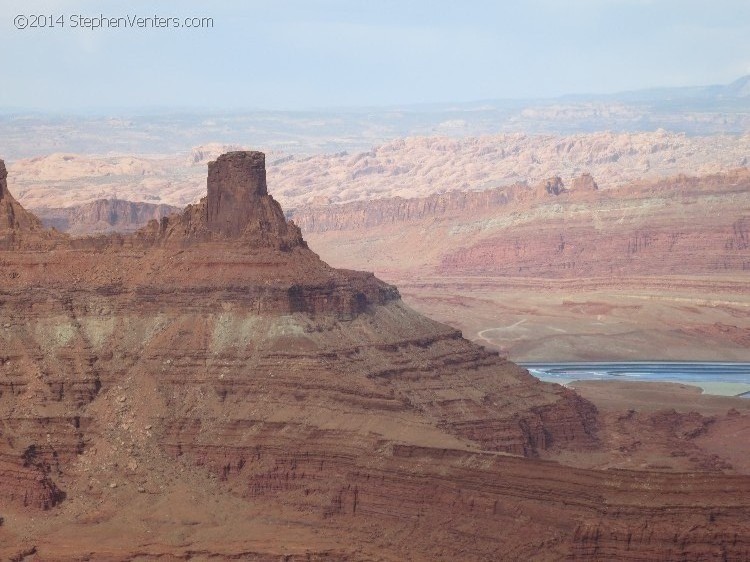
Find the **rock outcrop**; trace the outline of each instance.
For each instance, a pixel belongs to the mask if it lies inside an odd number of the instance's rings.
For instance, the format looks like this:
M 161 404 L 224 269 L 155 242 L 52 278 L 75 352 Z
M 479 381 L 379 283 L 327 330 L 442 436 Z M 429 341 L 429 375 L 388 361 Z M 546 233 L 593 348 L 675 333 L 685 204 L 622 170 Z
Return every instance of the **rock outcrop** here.
M 436 136 L 418 136 L 396 139 L 361 152 L 341 152 L 320 154 L 321 144 L 310 149 L 311 156 L 289 153 L 268 154 L 267 163 L 275 197 L 287 211 L 316 205 L 324 199 L 339 204 L 397 197 L 413 199 L 455 191 L 482 191 L 521 182 L 534 186 L 557 174 L 572 191 L 574 180 L 585 172 L 590 173 L 604 191 L 647 179 L 651 182 L 683 173 L 705 176 L 747 165 L 750 152 L 750 134 L 695 136 L 657 130 L 643 133 L 598 133 L 555 135 L 506 134 L 455 138 Z M 11 171 L 18 200 L 29 209 L 67 207 L 89 203 L 102 198 L 167 203 L 181 208 L 205 195 L 205 164 L 225 152 L 239 149 L 231 145 L 213 144 L 195 147 L 189 154 L 131 155 L 57 153 L 12 161 Z M 50 152 L 38 148 L 27 152 L 34 154 Z M 301 148 L 295 144 L 288 149 L 295 152 Z
M 741 532 L 749 514 L 750 478 L 709 474 L 694 476 L 582 470 L 543 460 L 548 455 L 598 450 L 596 408 L 569 389 L 538 381 L 523 369 L 462 338 L 456 330 L 415 313 L 400 301 L 398 290 L 369 274 L 331 268 L 313 253 L 267 191 L 260 153 L 230 153 L 209 164 L 208 195 L 198 204 L 133 234 L 83 239 L 59 238 L 51 248 L 0 251 L 0 360 L 0 495 L 6 518 L 0 532 L 0 557 L 17 558 L 25 553 L 66 560 L 93 558 L 104 560 L 185 558 L 240 559 L 368 559 L 403 560 L 597 557 L 598 552 L 634 558 L 748 556 L 748 540 Z M 605 535 L 599 530 L 615 525 L 618 533 Z
M 217 160 L 208 164 L 208 194 L 205 207 L 207 227 L 211 230 L 231 237 L 241 233 L 249 217 L 253 215 L 258 203 L 263 197 L 268 195 L 266 183 L 265 154 L 258 152 L 235 152 L 220 156 Z
M 700 178 L 681 176 L 659 182 L 636 184 L 622 193 L 598 192 L 592 177 L 582 176 L 566 201 L 556 208 L 540 205 L 524 209 L 511 228 L 504 227 L 487 229 L 467 246 L 445 253 L 440 268 L 445 271 L 527 277 L 566 278 L 597 277 L 617 279 L 620 275 L 680 275 L 735 274 L 750 270 L 749 231 L 750 219 L 745 208 L 750 178 L 749 171 L 742 169 L 730 173 Z
M 580 176 L 574 179 L 572 183 L 571 187 L 574 192 L 579 192 L 596 191 L 600 188 L 590 173 L 585 173 Z
M 35 216 L 28 212 L 16 201 L 8 190 L 7 183 L 7 172 L 4 161 L 0 159 L 0 249 L 10 249 L 21 243 L 21 239 L 26 235 L 37 233 L 42 230 L 41 222 Z
M 240 239 L 254 245 L 262 245 L 285 250 L 305 245 L 299 228 L 287 221 L 279 204 L 267 193 L 265 163 L 265 154 L 258 152 L 238 152 L 226 153 L 208 164 L 207 196 L 195 205 L 191 205 L 179 216 L 162 218 L 160 222 L 152 221 L 149 226 L 151 232 L 147 235 L 160 242 L 173 243 L 189 243 L 197 241 Z
M 511 186 L 476 192 L 466 192 L 454 191 L 422 198 L 407 199 L 398 197 L 363 202 L 359 201 L 345 204 L 305 207 L 291 211 L 291 216 L 304 233 L 314 233 L 344 230 L 364 230 L 380 226 L 436 219 L 480 212 L 484 212 L 506 206 L 514 200 L 528 196 L 529 188 L 521 183 Z
M 102 199 L 89 203 L 76 206 L 60 208 L 42 208 L 34 209 L 34 214 L 39 217 L 45 227 L 50 228 L 73 235 L 92 235 L 113 232 L 133 232 L 143 227 L 151 220 L 158 220 L 181 210 L 177 207 L 168 205 L 142 202 L 134 202 L 117 199 Z
M 538 191 L 543 194 L 549 195 L 556 196 L 560 195 L 568 191 L 565 186 L 562 178 L 558 176 L 553 177 L 549 178 L 540 184 Z

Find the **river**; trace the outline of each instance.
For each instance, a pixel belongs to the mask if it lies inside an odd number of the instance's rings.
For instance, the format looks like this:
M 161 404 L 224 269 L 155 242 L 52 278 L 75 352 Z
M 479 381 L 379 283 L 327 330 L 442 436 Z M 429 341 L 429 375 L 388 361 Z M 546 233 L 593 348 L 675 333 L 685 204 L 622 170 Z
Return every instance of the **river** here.
M 533 375 L 543 380 L 564 384 L 576 380 L 610 380 L 655 381 L 681 383 L 702 387 L 706 393 L 739 396 L 750 399 L 750 363 L 732 362 L 679 362 L 639 361 L 635 362 L 525 362 L 519 363 Z

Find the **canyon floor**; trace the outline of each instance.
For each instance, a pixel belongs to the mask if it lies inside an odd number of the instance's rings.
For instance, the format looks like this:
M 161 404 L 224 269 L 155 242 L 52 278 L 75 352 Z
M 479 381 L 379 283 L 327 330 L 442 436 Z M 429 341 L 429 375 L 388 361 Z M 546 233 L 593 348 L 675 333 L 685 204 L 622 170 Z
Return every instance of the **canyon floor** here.
M 405 302 L 424 313 L 458 328 L 471 340 L 496 350 L 516 361 L 679 360 L 747 361 L 750 330 L 747 321 L 750 302 L 743 277 L 729 278 L 726 283 L 727 290 L 721 294 L 701 280 L 667 277 L 659 279 L 662 288 L 645 287 L 643 278 L 618 280 L 618 286 L 586 287 L 587 283 L 540 281 L 536 279 L 508 281 L 471 277 L 414 281 L 413 277 L 400 280 L 397 275 L 378 274 L 400 287 Z

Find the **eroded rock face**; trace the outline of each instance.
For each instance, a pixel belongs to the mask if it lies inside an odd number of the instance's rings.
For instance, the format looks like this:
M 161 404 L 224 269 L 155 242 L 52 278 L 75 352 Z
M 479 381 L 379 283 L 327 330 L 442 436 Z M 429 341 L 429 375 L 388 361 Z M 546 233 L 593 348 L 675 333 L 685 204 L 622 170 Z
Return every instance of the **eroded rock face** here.
M 265 154 L 258 152 L 240 151 L 225 154 L 210 163 L 207 183 L 208 193 L 197 205 L 189 205 L 181 216 L 165 217 L 158 223 L 152 222 L 145 236 L 156 242 L 180 243 L 213 240 L 240 239 L 246 243 L 274 247 L 283 250 L 305 245 L 299 229 L 292 223 L 287 221 L 279 204 L 267 193 L 265 165 Z
M 14 381 L 7 398 L 25 394 L 31 387 L 26 375 L 37 369 L 43 373 L 42 394 L 75 410 L 95 401 L 101 389 L 115 382 L 110 374 L 122 371 L 118 357 L 134 353 L 116 341 L 119 329 L 141 331 L 116 311 L 130 311 L 143 320 L 163 313 L 192 333 L 200 325 L 217 334 L 224 322 L 253 324 L 253 317 L 266 318 L 270 332 L 265 336 L 247 333 L 245 344 L 272 354 L 296 349 L 313 364 L 321 354 L 337 359 L 329 365 L 329 373 L 357 372 L 371 392 L 392 396 L 398 410 L 427 412 L 452 434 L 475 441 L 487 449 L 532 456 L 554 445 L 590 446 L 594 441 L 595 417 L 592 407 L 558 386 L 540 384 L 523 371 L 461 338 L 458 332 L 413 313 L 400 303 L 397 290 L 369 274 L 331 269 L 306 247 L 297 227 L 287 222 L 278 204 L 267 194 L 263 153 L 233 151 L 209 164 L 208 195 L 198 204 L 132 235 L 77 239 L 60 238 L 44 248 L 52 253 L 7 253 L 5 269 L 9 297 L 4 306 L 7 359 L 2 368 Z M 205 345 L 188 337 L 185 348 L 172 341 L 169 361 L 182 362 L 185 357 L 207 352 Z M 231 396 L 235 381 L 243 380 L 242 362 L 233 362 L 234 375 L 227 372 L 219 387 L 224 396 Z M 55 296 L 43 305 L 33 303 L 40 287 Z M 275 317 L 299 315 L 284 321 L 289 325 L 275 337 Z M 475 387 L 471 397 L 458 397 L 467 380 Z M 71 358 L 53 368 L 58 351 Z M 524 401 L 513 403 L 510 397 L 523 388 Z M 114 358 L 108 350 L 113 344 L 122 350 Z M 137 345 L 160 345 L 146 338 Z M 25 321 L 39 328 L 30 331 L 23 327 Z M 464 369 L 470 378 L 454 379 Z M 96 335 L 99 326 L 107 326 L 103 336 Z M 435 400 L 435 393 L 445 393 L 445 400 Z M 233 348 L 218 347 L 231 355 Z M 366 318 L 375 323 L 368 330 Z M 45 267 L 33 267 L 42 260 Z
M 0 159 L 0 249 L 7 249 L 17 247 L 24 241 L 35 240 L 42 230 L 42 225 L 38 218 L 24 209 L 12 196 L 7 187 L 7 172 L 4 161 Z
M 533 189 L 520 184 L 478 192 L 453 192 L 417 199 L 396 198 L 301 209 L 292 216 L 325 255 L 332 256 L 343 246 L 349 254 L 339 252 L 349 263 L 358 264 L 369 260 L 380 268 L 407 269 L 411 264 L 401 257 L 416 253 L 403 250 L 403 231 L 410 228 L 416 232 L 409 235 L 413 245 L 420 248 L 418 261 L 424 256 L 425 271 L 439 270 L 444 275 L 476 274 L 509 277 L 581 278 L 592 276 L 614 279 L 623 274 L 652 275 L 708 275 L 741 274 L 750 269 L 750 219 L 747 214 L 750 172 L 740 169 L 723 174 L 701 177 L 678 176 L 658 182 L 645 182 L 616 190 L 600 190 L 592 175 L 584 174 L 574 180 L 570 191 L 554 178 Z M 367 253 L 376 238 L 380 252 L 388 258 L 376 263 Z M 352 231 L 337 237 L 319 234 Z M 398 230 L 388 231 L 389 226 L 398 224 Z
M 74 235 L 87 235 L 114 232 L 132 232 L 143 227 L 151 220 L 159 220 L 164 217 L 181 211 L 180 208 L 168 205 L 143 202 L 134 202 L 117 199 L 100 199 L 83 205 L 59 208 L 42 208 L 34 209 L 34 214 L 41 219 L 43 224 L 47 227 Z
M 572 183 L 572 190 L 575 192 L 581 191 L 585 192 L 590 191 L 596 191 L 600 188 L 590 173 L 585 173 L 580 176 L 574 179 Z
M 250 217 L 254 215 L 260 198 L 267 195 L 265 160 L 265 154 L 258 152 L 243 152 L 239 151 L 222 155 L 208 165 L 208 197 L 206 203 L 206 223 L 210 230 L 231 236 L 235 236 L 241 233 Z
M 7 189 L 7 170 L 4 161 L 0 159 L 0 198 L 1 200 L 4 196 Z
M 561 177 L 557 176 L 553 177 L 549 178 L 541 184 L 540 191 L 549 195 L 557 196 L 563 193 L 568 192 Z
M 39 557 L 124 559 L 202 556 L 217 559 L 299 557 L 338 559 L 484 559 L 553 557 L 596 551 L 591 531 L 624 510 L 623 532 L 663 516 L 659 509 L 639 507 L 644 489 L 655 484 L 680 510 L 681 552 L 714 553 L 727 545 L 728 531 L 747 518 L 748 479 L 706 477 L 705 489 L 723 490 L 721 527 L 710 541 L 693 529 L 709 508 L 684 490 L 684 481 L 645 474 L 620 476 L 571 468 L 538 459 L 551 451 L 589 451 L 598 448 L 596 408 L 568 389 L 538 381 L 521 368 L 462 338 L 456 330 L 417 314 L 402 303 L 397 290 L 369 274 L 331 268 L 312 253 L 265 189 L 258 153 L 230 154 L 210 165 L 209 193 L 201 203 L 131 235 L 80 239 L 58 238 L 37 251 L 30 246 L 0 252 L 0 381 L 0 498 L 12 516 L 1 531 L 0 555 L 10 559 L 33 547 Z M 610 540 L 607 549 L 646 551 L 646 537 L 631 544 Z M 46 518 L 35 511 L 64 502 L 58 517 Z M 747 552 L 746 541 L 735 542 L 727 552 Z M 266 535 L 252 534 L 266 524 Z

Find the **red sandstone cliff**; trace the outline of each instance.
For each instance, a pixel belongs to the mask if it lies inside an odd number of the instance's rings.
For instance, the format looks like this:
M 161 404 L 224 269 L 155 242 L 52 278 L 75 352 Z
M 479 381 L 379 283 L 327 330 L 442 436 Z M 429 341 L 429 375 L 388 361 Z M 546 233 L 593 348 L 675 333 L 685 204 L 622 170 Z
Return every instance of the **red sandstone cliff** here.
M 390 224 L 412 229 L 409 233 L 412 247 L 431 246 L 423 264 L 444 275 L 488 275 L 560 278 L 607 277 L 615 279 L 624 273 L 642 275 L 733 273 L 750 270 L 748 195 L 750 191 L 750 175 L 745 169 L 697 179 L 682 176 L 653 183 L 643 183 L 603 192 L 588 173 L 576 178 L 569 191 L 557 176 L 534 188 L 518 185 L 477 192 L 455 192 L 414 199 L 395 198 L 295 210 L 291 216 L 327 256 L 336 253 L 328 244 L 344 244 L 342 235 L 327 240 L 324 233 L 350 230 L 348 248 L 362 239 L 361 262 L 365 263 L 367 241 L 376 236 L 384 249 L 393 237 L 390 253 L 398 264 L 402 239 L 386 229 Z
M 34 238 L 42 233 L 43 228 L 40 220 L 32 214 L 28 212 L 16 201 L 8 190 L 7 183 L 7 172 L 4 161 L 0 159 L 0 249 L 11 249 L 20 245 L 23 240 L 27 241 Z
M 143 227 L 151 220 L 159 220 L 163 217 L 178 212 L 180 208 L 169 205 L 127 201 L 119 199 L 102 199 L 82 205 L 60 208 L 40 208 L 34 209 L 34 214 L 41 219 L 44 226 L 74 235 L 98 234 L 112 232 L 131 232 Z
M 330 268 L 313 253 L 267 192 L 261 153 L 230 153 L 209 164 L 208 195 L 200 203 L 129 236 L 42 239 L 45 244 L 0 250 L 0 340 L 0 494 L 6 519 L 0 529 L 0 555 L 21 560 L 32 553 L 42 558 L 115 560 L 160 558 L 385 560 L 598 558 L 677 559 L 749 556 L 750 479 L 745 476 L 582 470 L 537 458 L 554 453 L 597 450 L 597 409 L 569 389 L 535 380 L 525 370 L 462 338 L 456 330 L 415 313 L 401 302 L 397 290 L 368 274 Z M 39 227 L 30 220 L 11 224 L 12 237 Z
M 482 211 L 505 206 L 517 197 L 519 191 L 526 190 L 526 186 L 520 185 L 506 188 L 500 188 L 477 192 L 468 192 L 454 191 L 422 198 L 406 199 L 400 197 L 317 207 L 302 208 L 292 211 L 291 216 L 304 232 L 310 233 L 340 230 L 357 230 L 398 223 L 456 215 L 462 212 Z

